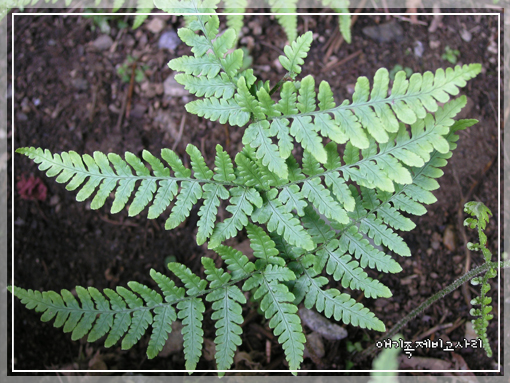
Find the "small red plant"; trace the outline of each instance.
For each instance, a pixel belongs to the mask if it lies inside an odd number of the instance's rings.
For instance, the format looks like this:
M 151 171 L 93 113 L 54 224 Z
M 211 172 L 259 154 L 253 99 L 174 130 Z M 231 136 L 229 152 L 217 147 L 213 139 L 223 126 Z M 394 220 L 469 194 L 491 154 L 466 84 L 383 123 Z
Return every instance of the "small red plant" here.
M 31 200 L 38 200 L 45 201 L 47 194 L 47 187 L 43 183 L 41 179 L 32 175 L 31 174 L 27 180 L 23 174 L 21 178 L 16 184 L 18 192 L 22 199 Z

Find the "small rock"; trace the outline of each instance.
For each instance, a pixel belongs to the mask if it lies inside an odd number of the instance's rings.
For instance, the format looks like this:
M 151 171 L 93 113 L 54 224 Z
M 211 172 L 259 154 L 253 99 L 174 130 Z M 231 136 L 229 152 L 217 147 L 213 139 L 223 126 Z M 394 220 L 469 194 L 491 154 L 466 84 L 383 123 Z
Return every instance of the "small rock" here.
M 402 41 L 403 37 L 403 30 L 399 23 L 392 21 L 394 22 L 390 22 L 374 26 L 365 27 L 362 31 L 367 36 L 380 43 L 384 43 L 393 41 L 398 42 Z
M 181 41 L 177 34 L 174 30 L 169 30 L 171 31 L 164 32 L 160 37 L 158 42 L 158 46 L 161 50 L 162 49 L 174 50 L 180 45 Z
M 164 91 L 165 95 L 172 97 L 182 97 L 186 95 L 188 95 L 188 91 L 184 89 L 184 86 L 178 83 L 175 79 L 175 74 L 171 74 L 164 82 Z
M 441 237 L 439 233 L 435 232 L 434 232 L 432 236 L 431 245 L 431 246 L 434 250 L 438 250 L 440 246 Z
M 432 49 L 436 49 L 440 47 L 441 43 L 439 40 L 431 40 L 429 43 L 429 47 Z
M 488 52 L 493 54 L 497 54 L 498 52 L 498 48 L 497 43 L 493 40 L 492 40 L 487 48 Z
M 113 41 L 111 37 L 108 35 L 100 35 L 92 44 L 95 48 L 101 51 L 107 50 L 113 45 Z
M 24 113 L 22 112 L 20 112 L 16 114 L 18 121 L 26 121 L 28 120 L 28 116 Z
M 146 26 L 147 30 L 148 30 L 154 34 L 156 34 L 162 31 L 165 26 L 165 25 L 164 21 L 160 18 L 158 17 L 154 17 Z
M 49 204 L 50 206 L 54 206 L 58 204 L 60 201 L 60 199 L 58 195 L 56 194 L 54 195 L 50 198 Z
M 130 113 L 130 116 L 134 118 L 142 118 L 145 113 L 147 109 L 147 106 L 142 104 L 138 103 L 132 109 Z
M 75 78 L 71 80 L 72 87 L 73 86 L 76 90 L 80 90 L 84 91 L 88 89 L 89 85 L 88 81 L 82 78 Z
M 473 325 L 471 321 L 467 321 L 465 327 L 465 332 L 464 336 L 468 341 L 479 338 L 476 332 L 473 327 Z
M 445 231 L 443 235 L 443 243 L 448 250 L 453 251 L 456 249 L 456 237 L 455 233 L 454 228 L 452 225 L 448 225 L 445 230 Z
M 346 330 L 338 325 L 331 322 L 327 319 L 314 311 L 304 308 L 299 308 L 299 314 L 304 324 L 312 330 L 318 333 L 328 340 L 338 340 L 346 338 L 348 334 Z
M 460 35 L 463 40 L 467 42 L 470 42 L 472 39 L 472 34 L 468 31 L 466 29 L 462 29 L 460 32 Z
M 420 41 L 416 41 L 414 47 L 414 55 L 418 57 L 422 57 L 424 52 L 424 47 L 422 42 Z
M 273 62 L 273 64 L 276 68 L 278 72 L 281 72 L 283 68 L 283 67 L 280 62 L 278 58 L 276 58 Z
M 304 353 L 304 358 L 308 357 L 312 359 L 317 358 L 323 358 L 325 355 L 325 349 L 322 337 L 319 333 L 313 332 L 310 334 L 306 335 L 306 341 Z
M 31 110 L 29 103 L 29 101 L 27 97 L 25 97 L 21 102 L 20 106 L 23 113 L 29 113 Z
M 145 97 L 149 98 L 153 98 L 157 95 L 161 95 L 164 91 L 164 87 L 162 83 L 155 83 L 157 84 L 146 82 L 142 83 L 140 87 Z
M 252 34 L 256 36 L 262 34 L 262 28 L 259 22 L 256 21 L 252 21 L 248 23 L 249 28 L 252 30 Z
M 172 324 L 172 331 L 168 334 L 168 338 L 163 348 L 159 354 L 159 357 L 166 357 L 172 354 L 181 352 L 183 349 L 183 336 L 181 332 L 182 328 L 182 323 L 179 321 L 174 321 Z
M 456 119 L 464 119 L 471 115 L 472 113 L 472 111 L 475 105 L 474 101 L 468 96 L 467 95 L 467 99 L 466 104 L 458 114 L 457 113 Z

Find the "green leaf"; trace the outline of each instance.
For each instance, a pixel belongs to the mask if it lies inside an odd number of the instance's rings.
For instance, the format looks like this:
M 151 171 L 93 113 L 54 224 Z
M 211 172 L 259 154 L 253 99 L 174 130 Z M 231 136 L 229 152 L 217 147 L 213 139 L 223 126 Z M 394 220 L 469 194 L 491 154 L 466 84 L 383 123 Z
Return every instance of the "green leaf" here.
M 250 113 L 243 110 L 244 109 L 233 100 L 219 99 L 215 97 L 211 97 L 201 100 L 196 100 L 186 104 L 186 110 L 190 113 L 209 119 L 212 121 L 218 121 L 222 124 L 228 123 L 234 126 L 243 126 L 250 120 Z
M 203 339 L 202 321 L 205 310 L 205 306 L 200 298 L 195 297 L 187 300 L 180 301 L 177 305 L 178 311 L 178 318 L 182 320 L 182 333 L 184 341 L 184 353 L 186 362 L 185 366 L 187 370 L 195 370 L 202 351 Z
M 311 250 L 314 248 L 314 244 L 311 238 L 299 223 L 299 221 L 290 213 L 288 213 L 282 205 L 281 202 L 275 199 L 276 195 L 270 192 L 269 198 L 262 206 L 261 208 L 256 209 L 252 216 L 252 220 L 262 224 L 266 223 L 269 231 L 275 231 L 284 237 L 286 241 L 293 245 L 301 247 L 306 250 Z
M 259 206 L 262 204 L 262 200 L 258 192 L 252 188 L 247 188 L 235 187 L 230 190 L 231 200 L 231 204 L 225 209 L 233 215 L 216 226 L 209 242 L 209 248 L 213 249 L 221 244 L 224 240 L 235 236 L 238 232 L 240 230 L 248 224 L 248 216 L 251 216 L 253 212 L 253 206 Z
M 249 145 L 256 150 L 256 157 L 261 160 L 263 165 L 267 167 L 281 178 L 286 179 L 288 178 L 288 168 L 283 158 L 279 154 L 277 146 L 273 144 L 270 138 L 271 134 L 269 127 L 270 123 L 266 120 L 265 120 L 250 124 L 250 125 L 245 132 L 242 141 L 244 145 Z
M 291 78 L 295 78 L 299 74 L 301 73 L 301 67 L 304 63 L 304 58 L 306 57 L 311 45 L 313 38 L 312 32 L 308 31 L 303 35 L 298 37 L 296 41 L 292 42 L 290 46 L 288 45 L 284 47 L 285 56 L 280 56 L 279 60 L 283 67 L 288 71 Z

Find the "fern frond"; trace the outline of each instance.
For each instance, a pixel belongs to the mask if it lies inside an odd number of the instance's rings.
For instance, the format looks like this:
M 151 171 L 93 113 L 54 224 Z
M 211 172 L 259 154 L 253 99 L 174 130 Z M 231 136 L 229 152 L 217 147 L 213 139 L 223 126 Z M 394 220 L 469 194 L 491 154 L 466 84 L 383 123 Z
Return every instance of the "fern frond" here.
M 472 308 L 470 312 L 472 316 L 479 317 L 472 321 L 473 328 L 481 340 L 484 348 L 488 357 L 492 357 L 492 353 L 487 334 L 488 322 L 493 319 L 492 310 L 492 298 L 486 295 L 490 289 L 489 279 L 495 278 L 498 273 L 498 266 L 491 266 L 484 276 L 473 278 L 471 284 L 476 285 L 481 284 L 481 294 L 470 301 L 473 306 L 479 305 L 480 308 Z M 478 243 L 474 243 L 468 242 L 467 247 L 473 251 L 481 251 L 483 255 L 485 263 L 490 263 L 492 256 L 491 252 L 487 247 L 487 237 L 484 231 L 492 213 L 482 202 L 472 202 L 465 203 L 464 211 L 475 218 L 468 218 L 464 221 L 464 225 L 476 230 L 477 228 L 479 241 Z
M 303 35 L 299 37 L 289 45 L 285 46 L 284 51 L 285 55 L 280 55 L 279 60 L 282 65 L 288 72 L 290 78 L 294 79 L 297 75 L 301 73 L 301 67 L 304 63 L 304 58 L 306 57 L 311 45 L 313 39 L 312 32 L 308 31 Z
M 480 64 L 472 64 L 454 68 L 438 69 L 435 74 L 427 72 L 423 75 L 415 73 L 406 81 L 404 71 L 398 73 L 393 85 L 390 96 L 388 96 L 389 77 L 387 70 L 383 68 L 376 71 L 372 92 L 367 78 L 361 76 L 357 81 L 352 104 L 347 100 L 335 107 L 326 85 L 320 93 L 322 107 L 320 111 L 310 111 L 305 116 L 314 119 L 314 129 L 310 125 L 309 130 L 322 130 L 325 123 L 332 129 L 332 124 L 330 118 L 324 115 L 333 115 L 335 124 L 341 131 L 338 143 L 344 143 L 347 136 L 351 145 L 361 149 L 366 149 L 370 146 L 369 135 L 381 144 L 391 142 L 388 133 L 393 133 L 399 130 L 398 120 L 408 124 L 427 124 L 431 122 L 432 116 L 427 117 L 426 109 L 432 112 L 438 111 L 438 102 L 448 102 L 450 95 L 457 95 L 460 87 L 465 86 L 466 81 L 477 75 L 481 69 Z M 296 109 L 287 109 L 283 116 L 272 117 L 271 119 L 302 119 L 306 117 L 298 114 Z M 395 154 L 404 157 L 407 162 L 420 161 L 417 157 L 406 152 Z M 430 144 L 443 145 L 442 149 L 446 150 L 442 139 L 430 136 Z M 438 113 L 450 113 L 453 111 L 444 109 Z M 452 101 L 450 108 L 459 106 Z M 452 123 L 445 119 L 445 126 Z M 436 114 L 436 119 L 444 117 Z
M 102 293 L 93 287 L 85 288 L 77 286 L 76 293 L 79 301 L 67 290 L 63 289 L 60 294 L 53 291 L 42 292 L 24 289 L 12 286 L 8 289 L 17 296 L 26 307 L 42 313 L 41 320 L 45 322 L 55 318 L 54 327 L 63 327 L 64 332 L 72 332 L 72 339 L 77 340 L 88 334 L 87 341 L 92 342 L 108 334 L 105 343 L 105 347 L 110 347 L 114 345 L 122 338 L 121 349 L 128 349 L 138 342 L 150 324 L 153 330 L 148 345 L 147 354 L 149 358 L 155 357 L 162 349 L 171 329 L 171 323 L 177 318 L 173 304 L 184 298 L 184 289 L 176 287 L 174 283 L 167 277 L 151 269 L 151 276 L 161 289 L 167 303 L 163 303 L 163 299 L 160 294 L 136 282 L 128 282 L 129 289 L 122 287 L 117 287 L 116 291 L 107 288 Z
M 238 34 L 232 29 L 228 29 L 219 36 L 219 20 L 217 16 L 197 15 L 190 19 L 186 28 L 179 29 L 178 34 L 182 41 L 192 48 L 193 57 L 185 56 L 171 60 L 168 65 L 173 70 L 183 72 L 176 75 L 175 79 L 193 94 L 199 97 L 205 96 L 205 100 L 196 100 L 186 106 L 188 111 L 215 120 L 220 119 L 225 122 L 230 119 L 233 123 L 241 125 L 247 122 L 247 114 L 235 108 L 237 103 L 228 102 L 236 94 L 238 80 L 236 77 L 243 61 L 243 51 L 239 49 L 229 53 L 227 52 L 234 47 Z M 184 5 L 192 8 L 187 11 L 194 13 L 202 11 L 197 3 L 193 1 Z M 245 83 L 251 86 L 252 80 L 247 74 L 241 78 L 246 77 Z M 211 109 L 215 106 L 221 106 L 221 110 L 215 111 Z M 198 30 L 202 34 L 196 34 Z

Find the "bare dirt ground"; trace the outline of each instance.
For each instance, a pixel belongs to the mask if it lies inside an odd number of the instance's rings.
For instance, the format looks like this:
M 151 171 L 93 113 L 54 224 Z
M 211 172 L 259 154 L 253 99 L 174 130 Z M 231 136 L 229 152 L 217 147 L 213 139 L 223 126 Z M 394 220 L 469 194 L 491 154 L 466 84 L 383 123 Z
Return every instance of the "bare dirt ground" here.
M 9 141 L 9 149 L 35 145 L 56 152 L 74 150 L 80 153 L 130 151 L 138 155 L 144 148 L 156 154 L 164 147 L 172 148 L 186 160 L 185 147 L 190 142 L 202 150 L 209 165 L 213 164 L 215 144 L 220 143 L 232 156 L 240 149 L 243 130 L 211 122 L 186 113 L 183 105 L 193 96 L 168 95 L 177 89 L 167 80 L 172 73 L 166 62 L 190 51 L 183 43 L 173 50 L 158 48 L 162 33 L 174 31 L 183 24 L 180 18 L 162 15 L 160 24 L 153 15 L 137 30 L 123 27 L 123 23 L 132 24 L 131 17 L 120 16 L 110 20 L 109 41 L 92 19 L 79 16 L 16 16 L 15 46 L 7 49 L 14 49 L 14 112 L 15 131 Z M 390 70 L 399 65 L 417 73 L 453 65 L 442 57 L 447 46 L 459 51 L 458 64 L 481 63 L 484 71 L 461 91 L 470 101 L 462 116 L 479 120 L 478 124 L 460 133 L 459 145 L 439 181 L 441 188 L 434 192 L 438 200 L 423 217 L 412 217 L 418 228 L 403 235 L 413 254 L 409 259 L 397 258 L 404 271 L 395 275 L 380 275 L 371 271 L 370 277 L 378 278 L 395 294 L 389 299 L 371 300 L 352 292 L 389 327 L 431 295 L 455 280 L 465 271 L 466 256 L 464 232 L 470 241 L 477 240 L 472 231 L 463 231 L 462 197 L 484 202 L 495 214 L 487 228 L 490 250 L 498 254 L 498 221 L 503 215 L 498 205 L 498 57 L 494 50 L 499 31 L 496 17 L 470 15 L 442 17 L 420 16 L 417 23 L 390 16 L 360 16 L 354 23 L 352 44 L 339 44 L 336 16 L 299 16 L 299 33 L 310 30 L 317 34 L 302 72 L 330 82 L 337 102 L 350 97 L 357 78 L 363 75 L 370 79 L 382 65 Z M 27 201 L 14 189 L 14 206 L 8 209 L 14 220 L 14 282 L 24 288 L 47 290 L 73 289 L 75 285 L 115 288 L 133 280 L 150 285 L 149 268 L 164 272 L 170 256 L 201 274 L 200 258 L 209 252 L 195 243 L 197 210 L 174 231 L 164 231 L 164 217 L 148 221 L 145 214 L 130 219 L 125 211 L 111 216 L 109 203 L 97 211 L 90 210 L 90 201 L 76 203 L 74 193 L 44 176 L 26 157 L 14 156 L 14 183 L 34 175 L 47 189 L 45 199 Z M 16 300 L 14 306 L 14 323 L 9 324 L 9 342 L 14 325 L 15 352 L 7 361 L 17 369 L 60 370 L 60 374 L 85 374 L 76 369 L 177 370 L 185 368 L 182 352 L 171 350 L 166 356 L 148 360 L 145 353 L 148 335 L 129 351 L 122 351 L 119 344 L 107 350 L 101 342 L 72 341 L 62 330 L 40 322 L 40 315 L 26 309 Z M 466 336 L 471 299 L 478 291 L 471 286 L 458 290 L 412 321 L 403 331 L 405 340 L 426 338 L 458 341 Z M 277 63 L 287 38 L 273 17 L 254 14 L 245 18 L 245 37 L 239 44 L 249 49 L 256 75 L 275 83 L 284 73 Z M 283 351 L 261 316 L 249 305 L 244 306 L 243 342 L 236 355 L 235 368 L 252 370 L 287 369 Z M 340 341 L 323 341 L 325 357 L 304 359 L 303 370 L 371 369 L 371 360 L 355 361 L 352 349 L 370 347 L 381 334 L 345 325 L 349 337 Z M 465 349 L 449 353 L 438 350 L 417 350 L 416 355 L 427 358 L 428 368 L 495 370 L 498 350 L 504 351 L 495 319 L 488 331 L 495 357 L 487 358 L 482 350 Z M 363 33 L 365 27 L 374 27 L 393 22 L 402 30 L 391 42 L 377 42 Z M 123 82 L 117 70 L 132 56 L 138 60 L 125 66 L 128 79 L 141 70 L 140 82 Z M 216 368 L 207 351 L 198 364 L 199 370 Z M 214 340 L 214 326 L 205 318 L 206 347 Z M 471 253 L 470 269 L 482 263 L 480 255 Z M 230 241 L 232 245 L 243 246 L 244 235 Z M 496 301 L 498 288 L 494 281 L 490 294 Z M 429 31 L 433 23 L 437 24 L 436 31 Z

